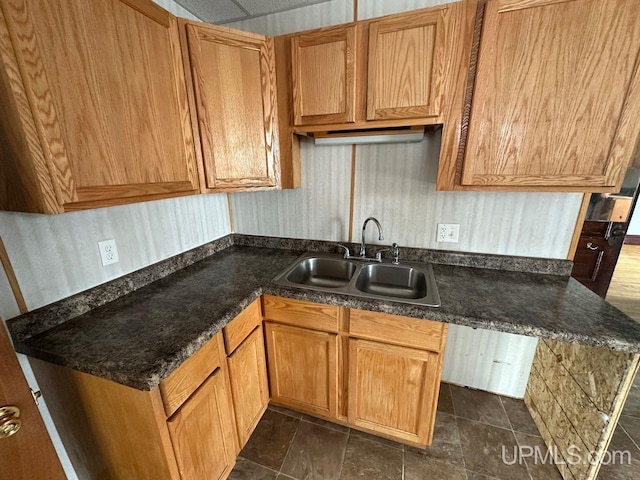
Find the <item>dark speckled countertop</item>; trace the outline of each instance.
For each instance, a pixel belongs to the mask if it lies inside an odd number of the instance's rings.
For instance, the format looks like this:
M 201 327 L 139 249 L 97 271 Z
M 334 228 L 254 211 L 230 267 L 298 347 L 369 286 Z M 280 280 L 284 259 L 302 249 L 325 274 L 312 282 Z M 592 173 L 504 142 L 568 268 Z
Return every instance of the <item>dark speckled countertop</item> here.
M 196 262 L 159 279 L 148 279 L 146 285 L 131 289 L 131 279 L 115 280 L 110 290 L 119 289 L 123 296 L 98 307 L 86 300 L 90 293 L 77 295 L 61 302 L 57 310 L 54 304 L 8 322 L 17 350 L 28 355 L 148 391 L 158 384 L 248 305 L 263 293 L 433 320 L 486 329 L 610 348 L 621 351 L 640 352 L 640 325 L 571 278 L 565 276 L 437 264 L 433 266 L 442 306 L 433 308 L 278 286 L 271 280 L 304 252 L 297 250 L 234 245 L 231 240 L 221 251 L 200 252 L 204 259 L 194 258 Z M 68 316 L 73 306 L 78 311 L 72 319 L 59 320 L 61 310 Z

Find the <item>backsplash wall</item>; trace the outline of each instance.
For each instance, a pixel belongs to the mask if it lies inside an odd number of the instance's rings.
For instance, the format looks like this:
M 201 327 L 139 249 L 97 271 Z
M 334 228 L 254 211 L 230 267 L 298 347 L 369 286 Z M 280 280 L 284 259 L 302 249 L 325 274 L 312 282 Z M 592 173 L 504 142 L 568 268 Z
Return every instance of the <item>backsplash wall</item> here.
M 34 309 L 87 289 L 231 233 L 226 196 L 219 195 L 199 195 L 48 216 L 5 212 L 0 212 L 0 235 L 4 242 L 29 309 Z M 97 241 L 116 238 L 119 257 L 119 263 L 102 267 Z
M 354 196 L 353 238 L 348 239 L 349 225 L 351 166 L 351 146 L 317 147 L 304 138 L 301 147 L 302 171 L 302 188 L 275 192 L 251 192 L 232 194 L 234 229 L 237 233 L 342 241 L 359 241 L 362 222 L 370 215 L 380 219 L 385 231 L 385 240 L 380 243 L 372 232 L 367 235 L 367 242 L 389 244 L 397 241 L 401 246 L 511 255 L 566 259 L 583 194 L 490 192 L 436 192 L 435 187 L 440 146 L 440 132 L 428 132 L 425 140 L 419 143 L 358 146 L 356 152 Z M 437 223 L 460 224 L 460 243 L 437 243 L 436 236 Z

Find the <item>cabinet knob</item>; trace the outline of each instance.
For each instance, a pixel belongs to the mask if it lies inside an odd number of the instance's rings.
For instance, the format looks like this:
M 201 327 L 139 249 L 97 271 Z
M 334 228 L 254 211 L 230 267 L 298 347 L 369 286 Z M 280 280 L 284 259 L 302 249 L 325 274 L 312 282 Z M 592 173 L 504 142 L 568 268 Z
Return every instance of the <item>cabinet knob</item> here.
M 19 419 L 20 415 L 20 410 L 14 406 L 4 406 L 0 408 L 0 438 L 8 438 L 18 432 L 21 427 L 22 421 Z
M 597 251 L 599 247 L 598 246 L 594 246 L 592 242 L 588 242 L 586 245 L 586 246 L 589 250 L 596 251 Z

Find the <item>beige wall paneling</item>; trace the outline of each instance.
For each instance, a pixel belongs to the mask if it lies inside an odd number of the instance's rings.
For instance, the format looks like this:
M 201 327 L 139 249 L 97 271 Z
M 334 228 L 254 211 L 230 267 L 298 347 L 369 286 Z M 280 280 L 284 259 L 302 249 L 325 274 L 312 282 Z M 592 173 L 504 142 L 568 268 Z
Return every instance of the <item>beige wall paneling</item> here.
M 316 147 L 305 138 L 301 143 L 302 188 L 282 191 L 235 193 L 231 195 L 235 229 L 236 233 L 338 241 L 347 241 L 348 232 L 351 165 L 351 146 Z
M 451 324 L 449 327 L 443 363 L 442 381 L 492 392 L 516 398 L 523 398 L 526 388 L 538 340 L 537 338 L 473 328 Z
M 31 310 L 74 294 L 200 245 L 230 233 L 228 210 L 225 194 L 212 195 L 199 195 L 51 216 L 44 216 L 5 212 L 0 212 L 0 231 L 27 304 Z M 116 238 L 120 262 L 102 268 L 97 241 Z
M 401 246 L 536 257 L 566 258 L 583 194 L 499 192 L 436 192 L 435 188 L 440 144 L 440 132 L 432 132 L 423 142 L 411 144 L 370 146 L 359 146 L 357 150 L 354 215 L 355 229 L 367 216 L 374 215 L 380 220 L 385 230 L 385 244 L 397 241 Z M 460 223 L 460 243 L 436 243 L 437 223 Z M 367 241 L 379 243 L 371 234 Z

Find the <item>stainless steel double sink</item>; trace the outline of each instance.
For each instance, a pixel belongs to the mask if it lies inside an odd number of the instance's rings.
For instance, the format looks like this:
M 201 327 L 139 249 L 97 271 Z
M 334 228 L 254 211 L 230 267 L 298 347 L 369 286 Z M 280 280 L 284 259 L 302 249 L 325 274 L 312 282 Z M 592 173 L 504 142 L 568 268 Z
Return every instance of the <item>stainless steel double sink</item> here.
M 440 301 L 431 264 L 412 262 L 403 262 L 397 265 L 385 260 L 376 263 L 343 258 L 339 255 L 307 253 L 274 279 L 275 284 L 321 291 L 347 294 L 359 297 L 372 298 L 433 307 L 440 307 Z

